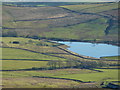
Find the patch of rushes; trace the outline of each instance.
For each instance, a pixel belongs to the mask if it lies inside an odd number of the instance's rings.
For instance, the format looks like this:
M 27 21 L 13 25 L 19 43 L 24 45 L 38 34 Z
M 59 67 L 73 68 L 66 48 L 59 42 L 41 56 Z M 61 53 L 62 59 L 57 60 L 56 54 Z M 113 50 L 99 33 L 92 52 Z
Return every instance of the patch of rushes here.
M 67 80 L 55 79 L 51 79 L 47 78 L 49 79 L 43 78 L 34 78 L 28 77 L 30 78 L 3 78 L 3 88 L 62 88 L 60 87 L 65 88 L 72 88 L 80 85 L 80 83 L 73 81 Z

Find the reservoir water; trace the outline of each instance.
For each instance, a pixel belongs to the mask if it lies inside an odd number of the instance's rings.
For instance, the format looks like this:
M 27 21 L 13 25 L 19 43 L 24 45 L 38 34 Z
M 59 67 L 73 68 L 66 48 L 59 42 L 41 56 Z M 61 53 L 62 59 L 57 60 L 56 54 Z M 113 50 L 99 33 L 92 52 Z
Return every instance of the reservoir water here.
M 97 44 L 82 42 L 65 42 L 61 41 L 63 42 L 59 41 L 58 43 L 60 43 L 70 46 L 69 48 L 66 48 L 71 51 L 79 54 L 80 55 L 88 56 L 98 58 L 105 56 L 116 56 L 120 55 L 118 52 L 118 50 L 120 47 L 108 44 Z

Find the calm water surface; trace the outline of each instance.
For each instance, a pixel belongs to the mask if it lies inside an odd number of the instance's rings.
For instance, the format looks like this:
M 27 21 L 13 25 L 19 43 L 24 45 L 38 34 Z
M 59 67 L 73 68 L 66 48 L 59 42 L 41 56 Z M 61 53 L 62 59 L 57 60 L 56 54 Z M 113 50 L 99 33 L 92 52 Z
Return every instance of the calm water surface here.
M 59 41 L 58 43 L 67 44 L 65 45 L 71 46 L 67 49 L 71 51 L 72 51 L 81 55 L 95 57 L 95 58 L 99 58 L 105 56 L 115 56 L 120 55 L 119 53 L 118 55 L 118 48 L 120 47 L 117 46 L 105 44 L 95 44 L 83 42 L 63 42 Z

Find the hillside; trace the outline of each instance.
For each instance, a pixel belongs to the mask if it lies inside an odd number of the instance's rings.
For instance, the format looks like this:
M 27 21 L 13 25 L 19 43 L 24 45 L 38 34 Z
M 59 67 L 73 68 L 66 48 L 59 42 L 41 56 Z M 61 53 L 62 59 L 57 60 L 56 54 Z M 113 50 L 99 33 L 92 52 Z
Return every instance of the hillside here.
M 17 6 L 13 4 L 3 4 L 3 36 L 15 36 L 30 37 L 35 38 L 33 37 L 40 38 L 45 38 L 59 40 L 68 40 L 87 41 L 93 41 L 106 43 L 117 44 L 118 46 L 118 12 L 118 3 L 63 3 L 61 4 L 56 2 L 55 5 L 53 2 L 52 4 L 46 3 L 48 4 L 41 3 L 32 6 L 28 4 L 22 4 Z
M 83 2 L 51 2 L 53 3 L 47 2 L 48 3 L 42 2 L 37 3 L 29 2 L 30 3 L 24 2 L 19 2 L 5 3 L 4 1 L 2 8 L 2 35 L 0 38 L 0 51 L 2 51 L 2 58 L 0 59 L 2 62 L 2 69 L 0 69 L 0 72 L 2 76 L 2 83 L 0 86 L 3 88 L 69 88 L 73 89 L 84 88 L 112 88 L 116 89 L 120 87 L 118 77 L 119 65 L 119 56 L 108 56 L 97 58 L 86 56 L 80 55 L 76 53 L 69 50 L 67 45 L 56 42 L 59 41 L 79 41 L 97 43 L 108 43 L 116 45 L 119 45 L 118 36 L 118 3 L 106 2 L 93 3 Z

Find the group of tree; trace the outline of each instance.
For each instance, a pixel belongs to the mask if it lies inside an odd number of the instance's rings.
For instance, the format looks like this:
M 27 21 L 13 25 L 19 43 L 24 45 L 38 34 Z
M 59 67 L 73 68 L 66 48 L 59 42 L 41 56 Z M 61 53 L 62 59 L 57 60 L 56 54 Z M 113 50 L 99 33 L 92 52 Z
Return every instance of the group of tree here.
M 84 61 L 72 60 L 68 60 L 64 61 L 60 60 L 50 60 L 52 61 L 48 61 L 47 66 L 48 64 L 49 68 L 53 69 L 60 68 L 83 68 L 88 69 L 97 68 L 101 67 L 108 66 L 104 61 Z
M 17 37 L 17 32 L 15 31 L 10 30 L 12 31 L 2 31 L 2 37 Z

